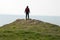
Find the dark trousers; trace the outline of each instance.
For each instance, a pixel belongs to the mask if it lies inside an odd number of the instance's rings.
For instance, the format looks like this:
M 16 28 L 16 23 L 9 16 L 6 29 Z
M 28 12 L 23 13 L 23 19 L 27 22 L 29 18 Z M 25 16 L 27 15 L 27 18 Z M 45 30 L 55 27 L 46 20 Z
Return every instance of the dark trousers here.
M 29 13 L 26 13 L 26 20 L 29 19 Z

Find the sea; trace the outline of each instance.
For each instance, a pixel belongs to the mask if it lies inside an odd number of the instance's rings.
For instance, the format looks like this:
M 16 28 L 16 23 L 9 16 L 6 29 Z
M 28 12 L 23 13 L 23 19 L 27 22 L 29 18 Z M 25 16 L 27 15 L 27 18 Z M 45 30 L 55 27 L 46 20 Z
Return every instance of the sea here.
M 30 15 L 30 19 L 34 19 L 39 20 L 45 22 L 52 23 L 50 24 L 55 24 L 60 26 L 60 16 L 40 16 L 36 15 L 38 16 L 34 15 L 36 16 Z M 0 26 L 1 26 L 11 23 L 17 19 L 25 19 L 25 15 L 0 15 Z

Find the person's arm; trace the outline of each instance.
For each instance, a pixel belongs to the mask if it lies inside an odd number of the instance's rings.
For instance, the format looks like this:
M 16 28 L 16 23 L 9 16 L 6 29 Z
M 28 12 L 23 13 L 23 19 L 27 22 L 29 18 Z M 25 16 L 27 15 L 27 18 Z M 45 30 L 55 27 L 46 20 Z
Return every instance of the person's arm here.
M 30 10 L 29 8 L 29 12 L 30 14 Z

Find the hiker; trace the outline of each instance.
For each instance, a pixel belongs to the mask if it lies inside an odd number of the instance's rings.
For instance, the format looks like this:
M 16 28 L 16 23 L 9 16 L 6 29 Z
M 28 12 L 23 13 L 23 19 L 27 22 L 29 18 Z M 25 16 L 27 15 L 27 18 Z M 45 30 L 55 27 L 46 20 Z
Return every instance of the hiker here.
M 29 7 L 27 6 L 25 10 L 26 16 L 26 20 L 29 19 L 29 15 L 30 11 Z

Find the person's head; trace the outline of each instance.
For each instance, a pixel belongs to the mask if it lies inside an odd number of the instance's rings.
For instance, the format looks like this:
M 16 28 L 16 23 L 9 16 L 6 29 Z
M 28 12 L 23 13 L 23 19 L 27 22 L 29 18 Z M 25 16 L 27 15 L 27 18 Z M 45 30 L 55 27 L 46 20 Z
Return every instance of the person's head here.
M 28 6 L 27 7 L 28 9 Z

